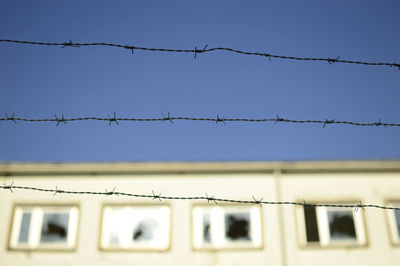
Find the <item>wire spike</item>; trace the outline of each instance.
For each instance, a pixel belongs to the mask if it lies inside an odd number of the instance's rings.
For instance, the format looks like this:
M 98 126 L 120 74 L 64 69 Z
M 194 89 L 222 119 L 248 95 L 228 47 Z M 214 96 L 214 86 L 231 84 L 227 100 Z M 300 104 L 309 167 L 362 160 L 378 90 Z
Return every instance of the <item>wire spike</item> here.
M 2 188 L 8 190 L 12 191 L 10 192 L 13 193 L 12 187 L 13 188 L 14 181 L 13 180 L 11 184 L 7 186 L 5 182 L 4 185 Z
M 196 59 L 197 58 L 197 54 L 200 53 L 206 52 L 206 47 L 207 49 L 208 45 L 209 44 L 205 45 L 203 49 L 200 50 L 199 51 L 195 45 L 194 54 L 194 58 Z
M 124 46 L 124 48 L 131 50 L 131 53 L 134 54 L 134 50 L 137 48 L 134 46 Z
M 119 196 L 117 192 L 115 192 L 116 186 L 113 186 L 115 187 L 111 190 L 113 191 L 107 191 L 109 190 L 105 189 L 105 193 L 107 196 L 114 195 L 115 194 Z
M 365 212 L 364 204 L 363 206 L 360 200 L 359 204 L 354 207 L 354 212 L 358 212 L 359 209 L 362 209 L 363 212 Z
M 53 195 L 54 196 L 59 193 L 63 193 L 63 191 L 58 189 L 58 188 L 57 184 L 56 187 L 55 191 Z
M 13 123 L 17 123 L 16 119 L 15 121 L 16 117 L 15 119 L 15 113 L 13 112 L 11 117 L 8 116 L 7 112 L 5 113 L 6 117 L 6 120 L 9 120 L 15 122 Z
M 335 119 L 330 120 L 326 119 L 324 124 L 323 127 L 324 129 L 326 125 L 329 124 L 335 123 Z
M 378 122 L 374 123 L 376 127 L 377 126 L 381 126 L 382 124 L 381 119 L 379 119 Z
M 225 126 L 225 121 L 224 117 L 219 117 L 218 113 L 217 116 L 217 117 L 215 121 L 217 122 L 215 123 L 222 122 Z
M 400 70 L 400 64 L 396 63 L 394 63 L 390 66 L 393 67 L 397 67 L 399 72 Z
M 162 113 L 163 119 L 163 120 L 170 121 L 172 125 L 173 123 L 173 121 L 171 117 L 169 112 L 168 112 L 166 117 L 164 113 Z
M 268 53 L 264 53 L 263 55 L 268 58 L 271 63 L 272 59 L 271 61 L 271 55 Z
M 74 44 L 71 39 L 69 42 L 64 42 L 62 48 L 64 48 L 68 46 L 71 47 L 75 47 L 79 48 L 81 46 L 77 44 Z
M 252 195 L 252 197 L 254 201 L 255 204 L 259 204 L 262 209 L 262 202 L 264 198 L 262 198 L 258 200 Z
M 113 112 L 113 116 L 111 119 L 110 116 L 108 116 L 109 126 L 111 126 L 111 123 L 114 122 L 118 125 L 120 124 L 118 123 L 115 111 Z
M 340 56 L 339 56 L 335 58 L 328 58 L 327 60 L 329 64 L 334 64 L 332 63 L 338 62 L 338 61 L 340 58 Z
M 59 126 L 60 123 L 68 124 L 67 123 L 65 119 L 63 113 L 60 119 L 59 117 L 58 119 L 57 115 L 54 114 L 54 115 L 56 119 L 57 124 L 55 125 Z
M 213 202 L 217 205 L 218 204 L 214 196 L 208 196 L 207 192 L 206 195 L 206 199 L 208 203 Z
M 278 122 L 281 122 L 286 120 L 280 117 L 279 116 L 278 114 L 276 115 L 275 124 Z
M 161 198 L 161 193 L 157 194 L 156 195 L 152 189 L 153 200 L 156 199 L 157 199 L 161 202 L 162 201 Z

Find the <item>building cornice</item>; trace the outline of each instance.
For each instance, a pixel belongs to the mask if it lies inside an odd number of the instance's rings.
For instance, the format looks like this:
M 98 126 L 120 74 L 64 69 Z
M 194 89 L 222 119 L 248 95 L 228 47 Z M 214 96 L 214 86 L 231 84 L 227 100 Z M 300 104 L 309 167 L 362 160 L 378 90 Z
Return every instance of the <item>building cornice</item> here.
M 400 172 L 400 160 L 382 160 L 378 161 L 279 161 L 257 162 L 142 162 L 78 163 L 26 163 L 12 162 L 0 163 L 0 176 L 55 175 L 124 175 L 147 174 L 191 174 L 214 173 L 275 173 L 273 172 L 289 173 L 350 172 Z

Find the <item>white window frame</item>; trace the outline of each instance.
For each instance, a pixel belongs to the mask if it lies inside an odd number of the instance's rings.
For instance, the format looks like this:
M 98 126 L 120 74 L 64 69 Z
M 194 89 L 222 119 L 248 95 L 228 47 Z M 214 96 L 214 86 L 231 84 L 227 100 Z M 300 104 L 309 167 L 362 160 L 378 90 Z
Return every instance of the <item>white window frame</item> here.
M 395 210 L 387 210 L 388 221 L 390 230 L 390 237 L 393 245 L 400 246 L 400 233 L 397 228 L 397 224 L 395 214 Z M 388 205 L 395 207 L 400 207 L 400 201 L 398 200 L 392 200 L 387 203 L 389 203 Z
M 75 248 L 78 228 L 78 220 L 79 210 L 77 205 L 25 205 L 21 204 L 15 206 L 12 219 L 12 224 L 9 241 L 9 248 L 13 250 L 72 250 Z M 40 242 L 44 213 L 68 213 L 68 225 L 67 238 L 66 242 Z M 26 243 L 20 243 L 19 240 L 22 219 L 23 213 L 27 212 L 31 213 L 28 235 Z
M 169 205 L 163 204 L 159 204 L 155 205 L 151 204 L 107 204 L 103 206 L 102 215 L 102 223 L 100 235 L 100 250 L 107 251 L 120 251 L 124 250 L 131 251 L 166 251 L 170 248 L 171 236 L 171 209 Z M 120 232 L 120 237 L 122 237 L 122 243 L 118 244 L 114 244 L 110 243 L 111 225 L 113 223 L 111 215 L 113 211 L 118 209 L 130 212 L 130 219 L 134 219 L 136 214 L 142 212 L 142 216 L 151 215 L 151 212 L 155 212 L 153 217 L 160 221 L 161 241 L 157 242 L 136 242 L 131 239 L 131 234 L 124 233 Z M 123 223 L 120 228 L 124 228 Z
M 261 207 L 254 205 L 234 206 L 226 205 L 228 206 L 220 205 L 216 206 L 200 205 L 195 205 L 192 209 L 192 245 L 195 250 L 209 250 L 232 249 L 260 249 L 263 245 L 263 235 L 261 213 Z M 232 241 L 225 237 L 225 215 L 230 213 L 248 213 L 250 220 L 250 240 L 244 240 Z M 205 242 L 203 238 L 203 216 L 207 211 L 210 215 L 210 235 L 211 239 L 210 242 Z
M 298 225 L 299 229 L 301 244 L 305 246 L 335 247 L 358 247 L 367 245 L 367 239 L 365 227 L 363 214 L 363 210 L 359 209 L 358 210 L 350 208 L 316 206 L 315 208 L 317 224 L 317 228 L 319 236 L 319 241 L 311 242 L 307 242 L 306 224 L 304 212 L 304 208 L 308 208 L 303 206 L 296 208 L 297 215 L 299 219 Z M 328 216 L 328 211 L 343 211 L 352 212 L 353 221 L 355 229 L 356 238 L 353 240 L 331 240 Z M 346 202 L 341 204 L 356 205 L 360 203 L 350 203 Z

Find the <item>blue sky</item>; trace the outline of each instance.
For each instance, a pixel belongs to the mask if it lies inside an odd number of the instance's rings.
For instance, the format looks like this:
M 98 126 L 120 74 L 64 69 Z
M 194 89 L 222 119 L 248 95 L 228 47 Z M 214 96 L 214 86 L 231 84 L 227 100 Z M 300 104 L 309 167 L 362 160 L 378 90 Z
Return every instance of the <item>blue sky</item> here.
M 61 48 L 0 43 L 0 67 L 1 75 L 0 117 L 15 112 L 16 116 L 33 118 L 52 117 L 62 114 L 66 117 L 95 116 L 107 117 L 115 111 L 120 117 L 162 117 L 161 113 L 169 113 L 173 116 L 262 118 L 279 116 L 292 119 L 331 119 L 364 122 L 400 122 L 400 71 L 390 67 L 377 67 L 321 62 L 302 62 L 240 55 L 224 52 L 204 53 L 194 59 L 192 54 L 179 54 L 137 51 L 133 55 L 127 50 L 104 47 Z M 398 45 L 400 38 L 398 27 L 400 1 L 230 1 L 0 1 L 0 38 L 56 42 L 109 42 L 149 47 L 192 49 L 196 46 L 225 47 L 276 54 L 310 57 L 323 57 L 370 61 L 400 62 Z M 90 121 L 62 124 L 57 127 L 55 123 L 30 123 L 3 121 L 0 125 L 0 161 L 205 161 L 385 159 L 400 158 L 400 127 L 362 127 L 339 125 L 279 124 L 219 123 L 186 121 L 145 123 L 121 123 L 108 126 L 107 122 Z

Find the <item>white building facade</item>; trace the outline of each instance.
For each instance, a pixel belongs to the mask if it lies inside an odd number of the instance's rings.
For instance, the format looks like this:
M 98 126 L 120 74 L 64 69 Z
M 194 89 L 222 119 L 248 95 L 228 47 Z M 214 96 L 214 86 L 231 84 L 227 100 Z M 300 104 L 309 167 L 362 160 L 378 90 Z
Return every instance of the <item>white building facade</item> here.
M 371 204 L 400 207 L 400 161 L 328 161 L 322 162 L 235 162 L 213 163 L 0 163 L 0 184 L 56 190 L 60 193 L 14 188 L 0 190 L 0 266 L 29 265 L 80 265 L 216 265 L 220 266 L 245 265 L 299 266 L 320 265 L 400 265 L 400 211 L 371 208 L 306 207 L 288 204 L 260 206 L 257 201 L 339 204 Z M 184 200 L 159 200 L 159 195 L 182 197 L 207 197 L 210 199 Z M 106 192 L 110 195 L 61 193 L 61 191 L 81 191 Z M 249 201 L 251 203 L 214 202 L 212 198 L 219 198 Z M 147 198 L 112 194 L 116 191 L 140 195 L 153 195 Z

